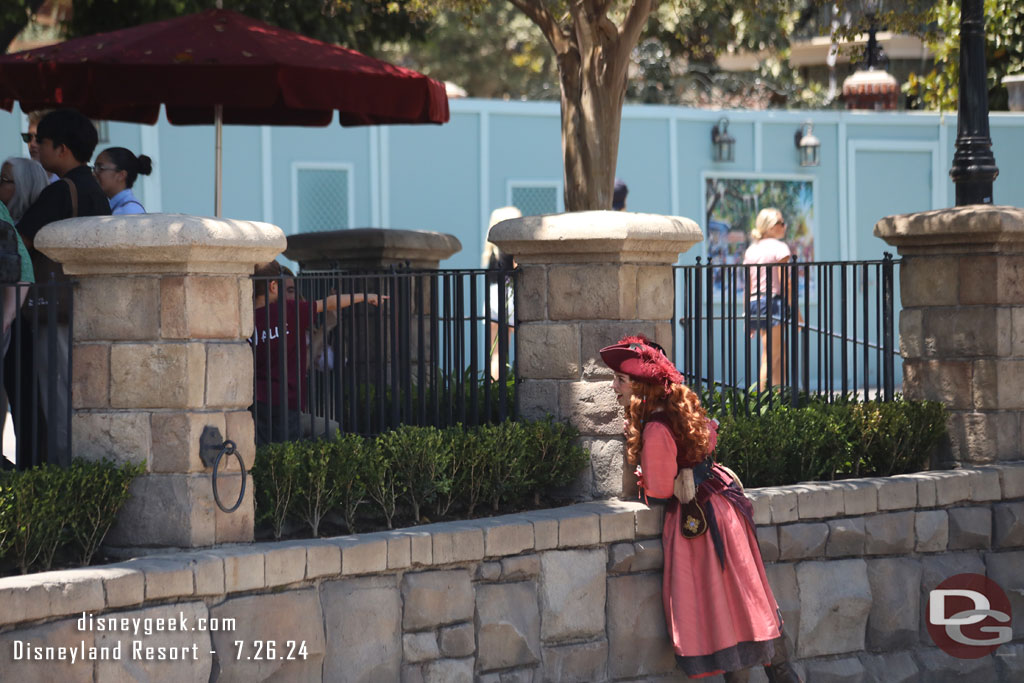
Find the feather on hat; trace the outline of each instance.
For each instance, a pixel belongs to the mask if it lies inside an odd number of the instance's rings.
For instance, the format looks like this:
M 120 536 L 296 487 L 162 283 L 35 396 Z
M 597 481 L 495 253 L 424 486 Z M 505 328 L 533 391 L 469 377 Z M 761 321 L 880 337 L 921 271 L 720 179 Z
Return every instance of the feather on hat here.
M 667 356 L 662 348 L 641 334 L 623 338 L 616 344 L 602 348 L 599 352 L 605 364 L 614 371 L 629 375 L 634 380 L 654 384 L 663 384 L 667 388 L 672 384 L 684 384 L 684 378 Z

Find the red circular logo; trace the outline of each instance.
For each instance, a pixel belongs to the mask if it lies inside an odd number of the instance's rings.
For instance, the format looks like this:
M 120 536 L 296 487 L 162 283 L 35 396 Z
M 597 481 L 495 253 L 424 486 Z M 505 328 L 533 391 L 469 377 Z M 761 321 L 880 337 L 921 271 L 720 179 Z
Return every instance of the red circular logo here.
M 991 654 L 1002 644 L 1012 639 L 1011 618 L 1011 606 L 1008 598 L 1000 586 L 982 574 L 957 574 L 945 580 L 929 593 L 926 616 L 927 631 L 938 647 L 951 656 L 966 659 L 975 659 Z

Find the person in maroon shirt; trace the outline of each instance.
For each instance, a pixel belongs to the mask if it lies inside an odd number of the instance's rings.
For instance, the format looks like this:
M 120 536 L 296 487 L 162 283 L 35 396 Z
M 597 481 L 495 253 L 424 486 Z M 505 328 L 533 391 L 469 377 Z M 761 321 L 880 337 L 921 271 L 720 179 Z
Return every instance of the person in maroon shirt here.
M 256 267 L 254 285 L 254 332 L 249 341 L 253 348 L 255 361 L 255 399 L 253 408 L 258 445 L 302 438 L 301 413 L 307 409 L 308 381 L 309 339 L 317 315 L 326 311 L 333 311 L 363 302 L 377 306 L 382 297 L 374 293 L 341 294 L 310 302 L 296 298 L 295 278 L 285 274 L 281 265 L 275 261 Z M 282 334 L 286 340 L 283 353 L 280 344 Z M 284 325 L 279 324 L 283 315 Z

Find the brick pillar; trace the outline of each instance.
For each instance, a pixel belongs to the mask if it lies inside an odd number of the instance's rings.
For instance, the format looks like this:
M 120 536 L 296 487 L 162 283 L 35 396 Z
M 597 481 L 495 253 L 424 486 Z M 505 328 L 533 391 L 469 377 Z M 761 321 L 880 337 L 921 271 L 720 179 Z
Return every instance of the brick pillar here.
M 877 223 L 874 233 L 896 247 L 904 260 L 899 272 L 902 308 L 900 319 L 901 354 L 904 358 L 904 393 L 907 398 L 943 401 L 950 410 L 949 438 L 939 455 L 939 464 L 974 463 L 1019 459 L 1024 435 L 1024 279 L 1024 209 L 1003 206 L 977 205 L 887 217 Z
M 74 302 L 72 394 L 72 448 L 74 457 L 146 463 L 146 473 L 134 483 L 132 494 L 106 542 L 117 547 L 158 546 L 197 547 L 219 543 L 252 541 L 254 523 L 251 478 L 241 507 L 229 515 L 214 504 L 210 469 L 200 460 L 199 443 L 204 426 L 213 426 L 236 443 L 248 470 L 254 459 L 254 425 L 247 408 L 252 403 L 253 357 L 247 341 L 253 328 L 251 275 L 254 264 L 273 260 L 286 246 L 282 230 L 270 224 L 167 214 L 72 219 L 48 225 L 37 235 L 36 246 L 78 280 Z M 233 457 L 218 482 L 222 501 L 230 507 L 237 498 L 241 476 Z
M 629 496 L 635 494 L 635 479 L 625 466 L 621 411 L 610 388 L 611 371 L 601 362 L 598 350 L 629 334 L 644 333 L 671 351 L 674 294 L 672 266 L 681 254 L 703 238 L 698 224 L 686 218 L 608 211 L 594 211 L 545 216 L 532 216 L 503 221 L 492 228 L 488 239 L 513 255 L 522 270 L 517 296 L 517 342 L 520 413 L 533 419 L 549 413 L 576 426 L 592 455 L 592 468 L 580 484 L 580 497 Z
M 285 256 L 300 263 L 302 270 L 342 269 L 353 270 L 381 269 L 391 265 L 409 263 L 411 268 L 418 270 L 437 270 L 440 261 L 449 258 L 462 249 L 460 241 L 453 235 L 428 231 L 375 228 L 360 228 L 289 235 Z

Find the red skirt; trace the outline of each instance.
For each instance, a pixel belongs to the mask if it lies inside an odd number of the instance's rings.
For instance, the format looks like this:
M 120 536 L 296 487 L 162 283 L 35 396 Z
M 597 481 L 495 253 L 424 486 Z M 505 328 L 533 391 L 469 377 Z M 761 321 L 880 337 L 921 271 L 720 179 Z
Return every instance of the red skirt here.
M 772 641 L 781 634 L 781 616 L 767 579 L 753 527 L 745 516 L 723 496 L 716 493 L 709 498 L 722 541 L 723 561 L 719 561 L 710 530 L 695 538 L 686 538 L 680 532 L 680 507 L 674 498 L 666 506 L 663 533 L 664 564 L 663 585 L 663 601 L 667 626 L 679 667 L 692 679 L 769 663 L 773 653 Z

